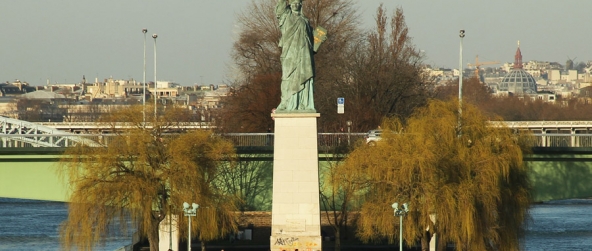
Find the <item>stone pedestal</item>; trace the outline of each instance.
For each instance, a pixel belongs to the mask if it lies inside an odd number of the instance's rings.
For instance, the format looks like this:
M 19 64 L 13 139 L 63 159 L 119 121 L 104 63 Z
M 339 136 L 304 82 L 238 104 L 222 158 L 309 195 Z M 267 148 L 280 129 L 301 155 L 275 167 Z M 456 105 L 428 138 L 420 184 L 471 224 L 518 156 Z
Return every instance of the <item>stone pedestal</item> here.
M 275 251 L 320 251 L 322 247 L 320 229 L 319 173 L 318 166 L 317 119 L 321 115 L 317 113 L 280 113 L 271 115 L 275 119 L 274 148 L 273 190 L 272 213 L 272 235 L 270 239 L 270 250 Z
M 178 215 L 167 215 L 164 220 L 160 222 L 159 227 L 159 250 L 164 251 L 169 250 L 169 246 L 170 246 L 172 241 L 172 250 L 178 250 L 179 237 L 178 234 L 178 224 L 177 226 L 178 219 Z

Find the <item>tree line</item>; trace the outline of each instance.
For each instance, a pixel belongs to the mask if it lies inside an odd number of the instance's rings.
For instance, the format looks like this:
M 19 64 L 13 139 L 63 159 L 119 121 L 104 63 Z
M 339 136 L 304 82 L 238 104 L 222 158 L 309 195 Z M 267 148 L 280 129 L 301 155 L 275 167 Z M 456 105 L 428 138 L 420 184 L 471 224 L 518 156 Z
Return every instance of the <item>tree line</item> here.
M 378 6 L 375 30 L 365 30 L 360 28 L 359 14 L 352 1 L 346 0 L 307 1 L 303 6 L 304 12 L 313 27 L 322 26 L 328 30 L 328 38 L 315 56 L 316 73 L 315 78 L 315 101 L 318 112 L 322 114 L 318 122 L 320 131 L 336 131 L 347 126 L 345 121 L 352 121 L 352 131 L 360 131 L 377 127 L 384 116 L 393 116 L 404 118 L 410 115 L 416 107 L 423 105 L 432 95 L 430 91 L 434 84 L 423 74 L 421 62 L 422 56 L 412 43 L 405 21 L 402 9 L 397 9 L 391 18 L 383 6 Z M 273 0 L 255 1 L 252 9 L 239 15 L 238 20 L 241 29 L 232 51 L 238 77 L 232 83 L 235 88 L 225 100 L 217 120 L 222 130 L 237 132 L 264 132 L 274 126 L 270 116 L 272 109 L 279 104 L 280 96 L 279 85 L 281 77 L 280 50 L 277 45 L 280 35 L 273 9 L 276 4 Z M 337 97 L 345 97 L 345 114 L 337 114 Z
M 458 96 L 458 80 L 450 81 L 439 87 L 425 72 L 424 56 L 412 42 L 402 9 L 398 8 L 390 13 L 381 5 L 377 8 L 374 27 L 366 30 L 360 27 L 359 14 L 352 1 L 342 0 L 310 1 L 303 5 L 304 14 L 308 16 L 313 27 L 322 26 L 328 30 L 328 38 L 315 56 L 316 73 L 315 80 L 315 102 L 320 116 L 318 123 L 320 132 L 337 132 L 346 127 L 346 121 L 352 121 L 352 131 L 366 131 L 378 127 L 384 117 L 396 117 L 404 120 L 412 114 L 414 110 L 425 105 L 431 99 L 448 100 Z M 238 15 L 240 31 L 232 51 L 232 57 L 235 63 L 235 78 L 229 81 L 234 90 L 223 101 L 223 107 L 216 112 L 216 121 L 221 130 L 231 132 L 265 132 L 274 126 L 269 113 L 279 104 L 280 96 L 279 84 L 281 79 L 280 50 L 277 45 L 280 35 L 273 9 L 275 0 L 254 1 L 252 8 Z M 592 109 L 591 105 L 575 98 L 560 97 L 554 104 L 537 100 L 532 100 L 517 96 L 495 97 L 489 88 L 476 78 L 464 79 L 463 100 L 476 105 L 491 117 L 498 116 L 506 121 L 547 120 L 587 120 Z M 345 114 L 337 114 L 337 97 L 345 97 Z

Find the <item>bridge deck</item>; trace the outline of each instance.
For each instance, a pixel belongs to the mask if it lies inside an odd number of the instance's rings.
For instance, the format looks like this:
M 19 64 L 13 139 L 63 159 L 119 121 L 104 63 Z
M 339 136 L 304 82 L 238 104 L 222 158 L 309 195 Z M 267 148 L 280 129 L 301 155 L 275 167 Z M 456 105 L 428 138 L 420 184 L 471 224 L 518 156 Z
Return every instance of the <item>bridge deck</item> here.
M 68 189 L 66 186 L 67 182 L 57 177 L 55 173 L 55 164 L 61 158 L 65 148 L 80 143 L 100 146 L 109 141 L 115 135 L 105 134 L 81 134 L 65 132 L 46 126 L 31 123 L 0 118 L 0 197 L 65 201 Z M 533 153 L 525 155 L 524 161 L 529 164 L 529 177 L 534 187 L 533 196 L 534 201 L 544 201 L 571 198 L 583 198 L 592 197 L 592 157 L 592 121 L 566 123 L 554 122 L 518 122 L 505 124 L 512 129 L 535 132 L 532 139 Z M 235 145 L 238 153 L 244 160 L 265 161 L 273 161 L 273 133 L 263 133 L 245 134 L 235 133 L 219 135 L 232 141 Z M 335 153 L 344 156 L 339 150 L 345 150 L 356 142 L 364 140 L 366 133 L 318 133 L 319 161 L 326 161 Z

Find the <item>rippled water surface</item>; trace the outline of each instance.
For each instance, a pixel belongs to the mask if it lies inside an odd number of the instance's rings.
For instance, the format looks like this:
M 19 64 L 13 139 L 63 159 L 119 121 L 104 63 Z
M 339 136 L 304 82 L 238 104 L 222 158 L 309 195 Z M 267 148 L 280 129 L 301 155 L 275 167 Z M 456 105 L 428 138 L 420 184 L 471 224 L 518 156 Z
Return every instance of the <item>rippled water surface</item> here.
M 522 249 L 528 251 L 563 250 L 592 250 L 592 200 L 564 200 L 534 205 L 530 211 L 530 219 L 526 227 L 526 236 L 522 244 Z M 60 223 L 67 218 L 67 203 L 21 200 L 0 198 L 0 250 L 59 250 L 58 228 Z M 131 244 L 131 236 L 117 236 L 109 239 L 105 246 L 98 246 L 93 250 L 115 250 L 121 247 Z
M 533 251 L 550 250 L 592 250 L 592 200 L 564 200 L 535 205 L 531 208 L 530 213 L 531 220 L 527 224 L 527 230 L 526 237 L 523 244 L 523 250 Z
M 58 202 L 37 201 L 0 198 L 0 250 L 60 250 L 58 229 L 61 222 L 67 218 L 67 204 Z M 92 250 L 115 250 L 121 247 L 131 244 L 131 237 L 123 237 L 119 236 L 110 238 L 104 246 L 97 246 Z

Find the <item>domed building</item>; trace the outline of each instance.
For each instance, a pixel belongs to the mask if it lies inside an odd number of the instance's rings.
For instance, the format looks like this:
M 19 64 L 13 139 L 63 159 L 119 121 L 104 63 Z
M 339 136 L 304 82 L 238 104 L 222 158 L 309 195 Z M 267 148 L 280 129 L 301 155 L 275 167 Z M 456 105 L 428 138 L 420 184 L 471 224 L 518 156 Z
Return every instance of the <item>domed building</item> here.
M 522 55 L 520 49 L 520 44 L 518 41 L 518 47 L 515 56 L 515 61 L 512 69 L 502 80 L 499 85 L 499 92 L 506 92 L 509 94 L 523 96 L 521 95 L 537 94 L 537 85 L 535 80 L 532 75 L 526 72 L 523 68 L 522 59 Z

